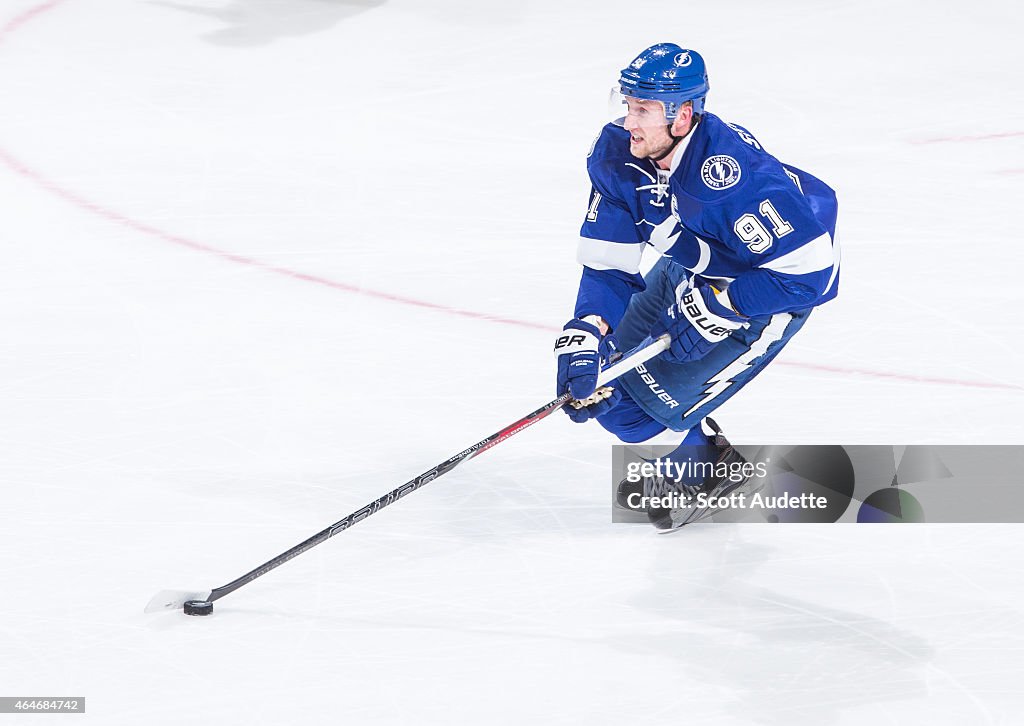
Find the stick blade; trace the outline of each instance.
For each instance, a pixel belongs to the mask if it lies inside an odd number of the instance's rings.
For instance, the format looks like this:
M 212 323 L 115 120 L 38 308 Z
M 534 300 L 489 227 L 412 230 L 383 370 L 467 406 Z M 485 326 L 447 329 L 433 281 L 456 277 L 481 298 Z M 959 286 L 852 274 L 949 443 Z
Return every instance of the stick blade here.
M 212 593 L 211 591 L 195 591 L 163 590 L 154 595 L 146 606 L 144 612 L 149 613 L 159 612 L 171 610 L 182 610 L 185 602 L 191 600 L 197 600 L 204 601 L 209 600 Z

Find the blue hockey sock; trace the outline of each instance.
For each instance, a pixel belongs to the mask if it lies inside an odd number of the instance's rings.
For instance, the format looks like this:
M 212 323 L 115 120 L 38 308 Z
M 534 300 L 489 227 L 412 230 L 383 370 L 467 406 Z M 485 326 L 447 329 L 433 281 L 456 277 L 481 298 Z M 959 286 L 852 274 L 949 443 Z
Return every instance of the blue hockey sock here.
M 659 458 L 665 470 L 666 478 L 676 483 L 690 487 L 703 485 L 709 470 L 705 465 L 716 463 L 718 451 L 710 436 L 703 431 L 702 425 L 698 424 L 689 430 L 678 447 L 670 453 Z

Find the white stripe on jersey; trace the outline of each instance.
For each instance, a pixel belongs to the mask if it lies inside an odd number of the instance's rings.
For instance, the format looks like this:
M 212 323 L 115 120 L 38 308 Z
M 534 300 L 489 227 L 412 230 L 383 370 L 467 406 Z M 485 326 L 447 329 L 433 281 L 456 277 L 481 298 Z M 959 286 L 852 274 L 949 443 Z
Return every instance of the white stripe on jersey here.
M 698 244 L 699 254 L 699 258 L 697 262 L 691 270 L 694 273 L 699 275 L 703 273 L 711 262 L 711 252 L 710 247 L 707 242 L 695 235 Z
M 831 275 L 825 290 L 823 294 L 827 294 L 831 289 L 837 278 L 841 262 L 841 248 L 839 243 L 838 232 L 833 242 L 833 246 L 835 259 Z
M 638 273 L 645 243 L 617 243 L 585 237 L 581 237 L 577 248 L 577 260 L 580 264 L 595 270 L 606 270 L 613 269 L 632 274 Z
M 671 235 L 676 223 L 674 216 L 669 216 L 664 221 L 657 225 L 652 225 L 649 242 L 658 252 L 663 254 L 669 250 L 675 243 L 678 239 L 679 233 Z
M 786 254 L 758 266 L 778 272 L 793 275 L 807 274 L 824 270 L 832 267 L 835 261 L 835 254 L 830 234 L 826 233 Z

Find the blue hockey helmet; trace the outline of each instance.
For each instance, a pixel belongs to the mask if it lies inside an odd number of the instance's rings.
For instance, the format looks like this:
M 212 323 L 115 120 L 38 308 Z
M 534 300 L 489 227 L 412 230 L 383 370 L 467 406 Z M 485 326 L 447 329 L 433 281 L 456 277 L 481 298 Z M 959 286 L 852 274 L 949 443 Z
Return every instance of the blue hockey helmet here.
M 623 96 L 663 102 L 666 117 L 670 122 L 675 119 L 682 104 L 687 101 L 692 101 L 695 114 L 702 113 L 706 95 L 710 88 L 704 59 L 696 51 L 685 49 L 673 43 L 660 43 L 643 50 L 620 74 L 618 92 Z

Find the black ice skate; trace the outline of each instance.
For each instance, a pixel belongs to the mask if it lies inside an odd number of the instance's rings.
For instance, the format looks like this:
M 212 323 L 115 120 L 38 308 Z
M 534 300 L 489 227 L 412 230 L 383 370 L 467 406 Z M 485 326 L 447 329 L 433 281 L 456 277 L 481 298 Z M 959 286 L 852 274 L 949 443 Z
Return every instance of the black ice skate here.
M 696 495 L 699 487 L 688 486 L 672 479 L 662 476 L 650 477 L 646 476 L 638 481 L 622 480 L 617 487 L 616 502 L 619 507 L 630 511 L 642 513 L 649 511 L 642 503 L 651 498 L 660 498 L 674 494 L 683 497 L 691 497 Z
M 672 530 L 701 520 L 711 514 L 712 510 L 708 506 L 699 504 L 703 500 L 726 496 L 747 484 L 751 478 L 747 476 L 723 476 L 711 475 L 699 486 L 676 485 L 676 490 L 682 492 L 680 507 L 651 507 L 646 510 L 650 522 L 657 528 L 663 530 Z M 706 418 L 705 422 L 713 432 L 711 441 L 717 452 L 715 468 L 735 472 L 747 461 L 727 440 L 719 427 L 713 419 Z M 705 494 L 705 498 L 698 498 L 701 493 Z M 666 487 L 667 483 L 661 483 L 662 488 Z M 620 494 L 623 487 L 620 483 Z
M 675 497 L 680 500 L 691 500 L 702 490 L 702 486 L 693 482 L 685 483 L 670 476 L 644 476 L 635 482 L 624 478 L 617 487 L 616 502 L 619 507 L 633 512 L 644 513 L 648 512 L 647 502 L 652 498 Z M 723 445 L 728 448 L 728 443 L 721 434 L 721 430 L 711 418 L 705 418 L 705 422 L 710 430 L 712 452 L 708 451 L 702 458 L 720 460 L 720 451 Z M 691 447 L 696 450 L 698 446 Z

